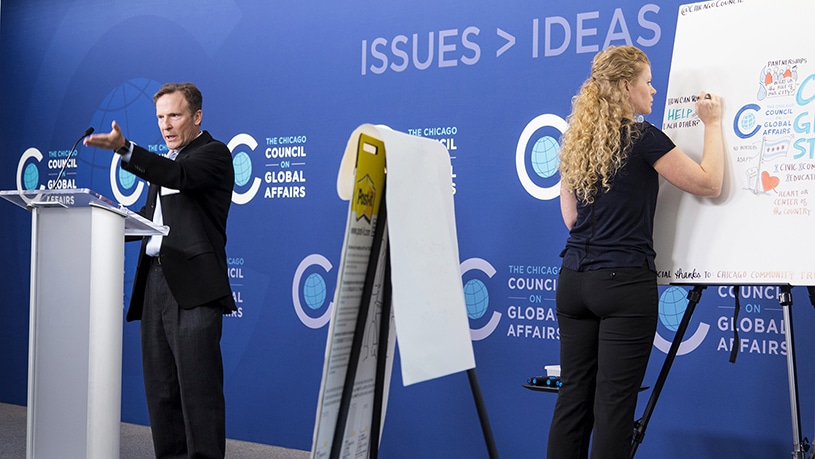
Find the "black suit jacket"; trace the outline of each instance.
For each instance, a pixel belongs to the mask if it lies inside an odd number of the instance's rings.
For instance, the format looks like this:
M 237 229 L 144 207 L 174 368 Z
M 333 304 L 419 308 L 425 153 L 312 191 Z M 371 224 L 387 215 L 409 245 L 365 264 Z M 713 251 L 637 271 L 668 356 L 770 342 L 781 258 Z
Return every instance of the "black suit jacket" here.
M 158 195 L 161 200 L 163 221 L 170 229 L 169 234 L 163 238 L 160 254 L 163 272 L 175 299 L 181 308 L 190 308 L 215 302 L 222 304 L 225 312 L 236 310 L 228 277 L 226 259 L 226 225 L 234 184 L 234 175 L 231 153 L 226 145 L 216 140 L 207 131 L 203 132 L 182 150 L 174 161 L 135 145 L 129 161 L 121 163 L 124 169 L 150 182 L 147 203 L 139 212 L 146 218 L 152 219 Z M 145 288 L 151 260 L 144 252 L 149 238 L 143 238 L 138 260 L 127 321 L 141 319 Z

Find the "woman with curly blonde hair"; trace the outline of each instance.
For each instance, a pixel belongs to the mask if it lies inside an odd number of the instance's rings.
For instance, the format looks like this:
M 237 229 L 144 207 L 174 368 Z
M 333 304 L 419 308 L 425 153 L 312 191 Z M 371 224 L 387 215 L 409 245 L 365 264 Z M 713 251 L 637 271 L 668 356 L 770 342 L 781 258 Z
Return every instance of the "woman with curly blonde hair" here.
M 561 386 L 549 433 L 548 458 L 588 458 L 591 439 L 591 458 L 629 458 L 632 450 L 633 423 L 638 391 L 644 376 L 656 329 L 658 300 L 653 243 L 653 222 L 660 176 L 682 190 L 701 196 L 715 197 L 720 194 L 723 180 L 724 154 L 721 120 L 721 102 L 719 97 L 702 91 L 696 103 L 696 112 L 704 125 L 703 155 L 699 164 L 682 152 L 663 132 L 640 117 L 651 113 L 654 93 L 649 60 L 642 51 L 630 45 L 601 50 L 593 59 L 591 75 L 574 98 L 568 127 L 561 142 L 561 213 L 570 234 L 563 252 L 556 297 L 560 339 Z

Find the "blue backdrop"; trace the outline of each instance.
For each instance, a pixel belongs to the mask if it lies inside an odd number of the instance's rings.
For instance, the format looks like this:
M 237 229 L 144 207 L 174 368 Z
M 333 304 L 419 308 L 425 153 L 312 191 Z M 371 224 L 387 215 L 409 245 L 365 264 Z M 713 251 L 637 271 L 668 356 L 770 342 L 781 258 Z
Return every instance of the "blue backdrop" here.
M 479 379 L 499 451 L 505 457 L 543 456 L 555 395 L 525 390 L 521 384 L 558 360 L 558 336 L 553 293 L 566 232 L 559 213 L 556 166 L 557 142 L 573 96 L 586 76 L 594 53 L 607 45 L 635 44 L 650 56 L 656 90 L 666 89 L 679 1 L 650 2 L 629 0 L 545 3 L 528 1 L 274 1 L 249 0 L 165 1 L 6 0 L 0 11 L 0 165 L 0 189 L 49 187 L 74 141 L 89 126 L 105 132 L 116 119 L 129 139 L 160 153 L 164 147 L 154 117 L 152 95 L 162 82 L 194 81 L 204 92 L 203 127 L 232 148 L 236 170 L 236 184 L 228 231 L 229 268 L 239 312 L 225 319 L 224 346 L 228 437 L 310 450 L 327 333 L 327 311 L 335 286 L 348 204 L 336 195 L 336 175 L 348 135 L 361 123 L 385 124 L 398 130 L 443 141 L 450 151 L 462 269 Z M 688 331 L 684 354 L 677 358 L 638 455 L 645 457 L 781 457 L 793 450 L 782 316 L 775 286 L 744 289 L 738 363 L 728 364 L 734 300 L 731 288 L 711 286 L 706 290 Z M 487 456 L 466 374 L 459 374 L 404 388 L 397 359 L 380 454 L 387 458 Z M 4 261 L 0 290 L 0 402 L 26 404 L 30 246 L 30 214 L 8 203 L 0 206 L 0 256 Z M 61 186 L 87 187 L 137 210 L 146 197 L 139 179 L 119 169 L 110 152 L 81 147 Z M 804 435 L 813 436 L 812 308 L 804 288 L 793 288 Z M 122 421 L 146 424 L 137 323 L 124 323 Z M 671 340 L 685 305 L 686 287 L 662 288 L 658 342 Z M 667 349 L 656 343 L 645 384 L 653 386 Z M 127 245 L 124 302 L 128 303 L 137 246 Z M 650 121 L 660 126 L 665 102 L 658 92 Z M 651 391 L 641 393 L 639 416 Z

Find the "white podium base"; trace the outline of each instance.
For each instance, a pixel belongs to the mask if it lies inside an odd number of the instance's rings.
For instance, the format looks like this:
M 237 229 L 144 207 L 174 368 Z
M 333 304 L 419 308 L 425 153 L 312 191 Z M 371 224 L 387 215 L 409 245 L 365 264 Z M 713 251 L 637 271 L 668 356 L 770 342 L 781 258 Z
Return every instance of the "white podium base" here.
M 31 292 L 29 350 L 27 447 L 27 458 L 118 458 L 120 445 L 124 235 L 125 220 L 122 215 L 103 208 L 91 206 L 72 208 L 33 208 L 32 213 Z

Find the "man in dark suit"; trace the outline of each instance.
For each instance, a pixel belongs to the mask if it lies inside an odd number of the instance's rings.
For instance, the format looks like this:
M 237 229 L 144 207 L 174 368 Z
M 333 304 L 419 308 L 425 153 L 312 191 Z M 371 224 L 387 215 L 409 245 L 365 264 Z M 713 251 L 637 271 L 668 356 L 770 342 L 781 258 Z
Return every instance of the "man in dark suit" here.
M 127 320 L 141 320 L 142 356 L 147 403 L 156 458 L 223 458 L 225 454 L 225 407 L 223 391 L 223 368 L 220 345 L 223 315 L 236 309 L 229 284 L 226 261 L 226 225 L 234 184 L 232 157 L 228 147 L 200 129 L 202 118 L 202 94 L 192 83 L 164 84 L 154 97 L 158 124 L 169 152 L 166 156 L 155 154 L 125 139 L 118 124 L 114 121 L 110 132 L 87 137 L 84 145 L 113 150 L 122 156 L 122 168 L 150 182 L 147 203 L 139 212 L 145 217 L 170 228 L 168 235 L 143 238 Z

